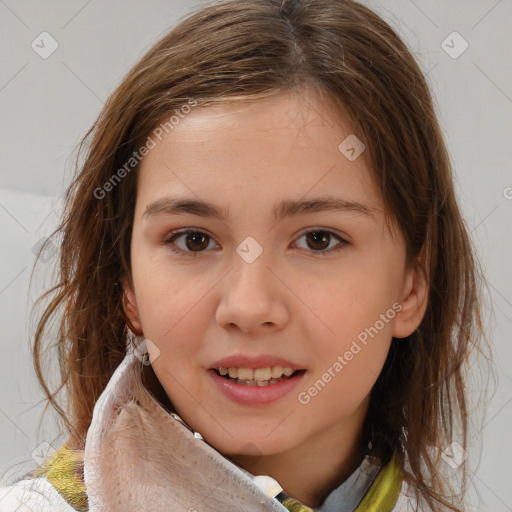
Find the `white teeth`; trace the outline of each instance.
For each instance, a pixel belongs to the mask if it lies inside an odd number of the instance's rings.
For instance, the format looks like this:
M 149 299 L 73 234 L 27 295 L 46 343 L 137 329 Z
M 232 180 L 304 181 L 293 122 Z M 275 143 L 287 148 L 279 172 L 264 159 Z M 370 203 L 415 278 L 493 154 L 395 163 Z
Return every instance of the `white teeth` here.
M 283 367 L 277 366 L 272 368 L 272 377 L 275 378 L 280 378 L 283 373 Z
M 238 378 L 242 380 L 253 380 L 254 378 L 254 372 L 252 369 L 246 368 L 239 368 L 237 374 L 238 372 Z M 232 377 L 231 372 L 232 368 L 229 369 L 230 373 L 230 377 Z
M 254 370 L 253 373 L 253 378 L 254 380 L 263 381 L 268 381 L 272 376 L 272 371 L 270 367 L 265 367 L 267 368 L 259 368 Z
M 277 366 L 275 367 L 267 367 L 255 369 L 231 367 L 228 368 L 222 367 L 217 368 L 220 375 L 224 376 L 228 375 L 232 379 L 243 381 L 249 385 L 252 382 L 257 382 L 257 385 L 265 385 L 273 380 L 291 376 L 296 371 L 289 367 L 283 367 Z

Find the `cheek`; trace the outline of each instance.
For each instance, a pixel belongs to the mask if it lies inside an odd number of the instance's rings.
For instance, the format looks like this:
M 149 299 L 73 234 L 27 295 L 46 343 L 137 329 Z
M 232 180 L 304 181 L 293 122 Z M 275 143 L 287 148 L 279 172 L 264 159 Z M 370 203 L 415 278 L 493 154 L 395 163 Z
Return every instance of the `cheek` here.
M 198 339 L 197 334 L 193 336 L 207 325 L 210 316 L 206 310 L 206 299 L 207 292 L 210 287 L 203 278 L 194 277 L 185 271 L 181 273 L 171 269 L 169 264 L 147 261 L 148 265 L 134 265 L 134 279 L 137 292 L 137 305 L 140 316 L 144 334 L 148 338 L 162 346 L 162 350 L 167 350 L 172 344 L 173 350 L 180 350 L 184 347 L 192 347 L 194 339 Z
M 343 370 L 335 375 L 346 375 L 337 381 L 356 382 L 373 382 L 380 371 L 388 353 L 391 340 L 395 311 L 391 308 L 394 301 L 393 288 L 383 269 L 352 266 L 350 272 L 341 272 L 333 279 L 318 286 L 311 284 L 304 287 L 301 292 L 309 300 L 305 301 L 312 313 L 304 326 L 308 333 L 308 339 L 315 340 L 314 349 L 320 374 L 333 366 L 339 355 L 344 359 Z
M 304 391 L 314 393 L 317 398 L 316 407 L 320 410 L 330 410 L 335 402 L 337 406 L 337 414 L 341 417 L 348 415 L 360 407 L 364 399 L 370 392 L 383 368 L 390 347 L 391 339 L 388 325 L 376 334 L 371 330 L 360 330 L 351 323 L 349 326 L 340 325 L 336 336 L 324 337 L 316 344 L 314 356 L 317 360 L 314 373 L 306 384 Z M 357 332 L 357 335 L 344 335 L 343 331 Z
M 323 326 L 324 334 L 331 334 L 333 338 L 344 339 L 354 337 L 366 327 L 373 325 L 381 313 L 385 312 L 391 305 L 393 301 L 393 295 L 384 271 L 380 271 L 376 268 L 352 265 L 349 269 L 348 264 L 346 269 L 341 269 L 330 273 L 330 278 L 310 282 L 301 287 L 297 279 L 297 295 L 302 298 L 305 305 L 313 314 L 310 323 L 316 322 L 319 327 Z

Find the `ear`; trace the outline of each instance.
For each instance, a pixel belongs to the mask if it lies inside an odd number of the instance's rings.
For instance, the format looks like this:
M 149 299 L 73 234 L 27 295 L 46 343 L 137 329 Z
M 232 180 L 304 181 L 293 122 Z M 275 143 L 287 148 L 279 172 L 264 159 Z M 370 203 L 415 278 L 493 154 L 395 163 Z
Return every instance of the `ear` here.
M 139 315 L 138 309 L 134 292 L 126 277 L 122 277 L 121 280 L 123 291 L 123 299 L 122 301 L 123 309 L 130 323 L 129 327 L 132 332 L 140 337 L 142 334 L 142 327 Z
M 421 259 L 407 269 L 402 290 L 400 303 L 403 308 L 396 314 L 393 332 L 393 337 L 400 338 L 405 338 L 414 332 L 419 326 L 424 317 L 428 302 L 429 288 L 428 281 L 420 265 Z

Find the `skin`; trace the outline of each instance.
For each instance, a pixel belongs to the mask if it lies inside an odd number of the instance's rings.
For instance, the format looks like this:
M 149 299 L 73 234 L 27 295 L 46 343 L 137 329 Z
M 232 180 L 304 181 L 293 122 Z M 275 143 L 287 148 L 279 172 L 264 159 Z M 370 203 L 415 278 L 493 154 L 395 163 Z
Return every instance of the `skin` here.
M 364 153 L 350 162 L 337 147 L 353 131 L 348 117 L 311 91 L 302 90 L 301 94 L 284 93 L 252 103 L 242 102 L 195 108 L 143 159 L 139 170 L 131 252 L 133 286 L 124 279 L 125 309 L 137 333 L 151 340 L 160 352 L 152 363 L 154 389 L 160 385 L 173 409 L 212 446 L 252 474 L 268 474 L 277 480 L 287 493 L 310 507 L 320 506 L 326 496 L 352 473 L 362 459 L 362 429 L 371 390 L 384 364 L 392 339 L 408 336 L 419 326 L 427 305 L 427 286 L 420 272 L 406 265 L 405 241 L 399 232 L 392 233 L 386 228 L 381 195 L 371 180 Z M 248 407 L 229 401 L 213 387 L 207 371 L 216 359 L 237 353 L 278 355 L 308 370 L 300 387 L 272 404 Z M 361 202 L 375 209 L 371 217 L 352 211 L 311 212 L 275 221 L 271 214 L 273 204 L 285 199 L 308 199 L 326 195 Z M 371 326 L 396 302 L 403 307 L 333 379 L 305 405 L 298 401 L 298 393 L 308 390 L 366 328 Z M 169 195 L 192 197 L 230 208 L 226 222 L 190 214 L 142 216 L 148 204 Z M 171 232 L 189 226 L 210 236 L 202 246 L 184 235 L 175 240 L 173 246 L 199 254 L 195 257 L 175 254 L 165 242 Z M 263 247 L 263 253 L 250 265 L 237 254 L 236 247 L 249 235 Z M 323 245 L 314 245 L 303 233 L 311 228 L 329 230 L 349 242 L 343 245 L 333 236 Z M 149 345 L 152 359 L 157 354 Z

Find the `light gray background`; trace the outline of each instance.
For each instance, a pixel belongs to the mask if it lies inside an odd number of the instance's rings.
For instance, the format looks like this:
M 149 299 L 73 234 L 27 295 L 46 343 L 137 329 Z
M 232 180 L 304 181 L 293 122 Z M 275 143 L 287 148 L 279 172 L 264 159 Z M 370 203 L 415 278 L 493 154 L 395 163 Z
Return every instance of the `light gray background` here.
M 31 455 L 42 441 L 60 446 L 50 414 L 37 435 L 42 406 L 36 404 L 43 394 L 38 388 L 30 357 L 31 329 L 28 314 L 34 299 L 52 282 L 52 268 L 57 258 L 41 263 L 34 287 L 27 289 L 34 258 L 33 247 L 56 226 L 61 198 L 71 175 L 75 146 L 97 116 L 105 100 L 135 61 L 182 16 L 204 1 L 154 0 L 144 2 L 108 0 L 38 2 L 34 0 L 0 0 L 0 231 L 0 309 L 2 368 L 0 375 L 0 483 L 12 478 L 16 473 L 34 465 Z M 512 387 L 511 361 L 512 281 L 510 269 L 511 257 L 512 191 L 511 154 L 512 73 L 511 0 L 427 0 L 365 1 L 397 29 L 416 56 L 429 79 L 455 168 L 458 194 L 485 269 L 494 304 L 494 314 L 487 312 L 499 375 L 499 385 L 490 405 L 482 434 L 483 448 L 482 461 L 472 480 L 482 499 L 474 498 L 473 510 L 512 511 L 511 461 Z M 31 48 L 31 42 L 45 30 L 58 42 L 58 50 L 44 60 Z M 470 44 L 467 50 L 455 60 L 440 45 L 455 30 Z M 454 39 L 453 47 L 460 48 L 461 40 Z

